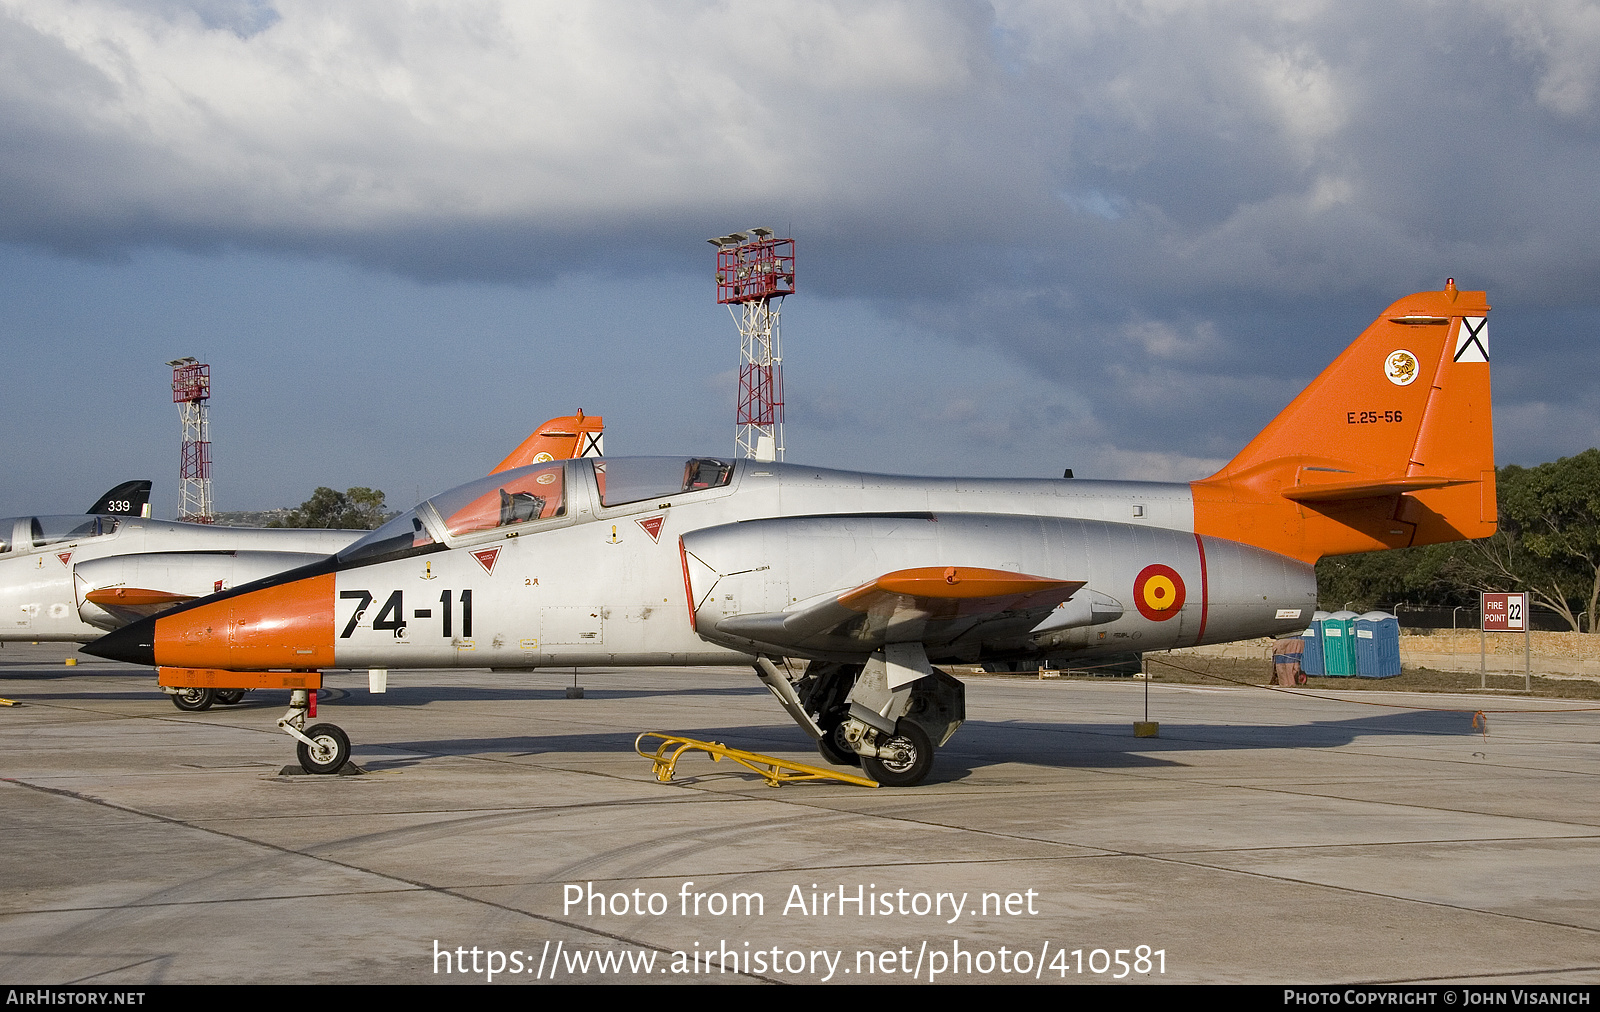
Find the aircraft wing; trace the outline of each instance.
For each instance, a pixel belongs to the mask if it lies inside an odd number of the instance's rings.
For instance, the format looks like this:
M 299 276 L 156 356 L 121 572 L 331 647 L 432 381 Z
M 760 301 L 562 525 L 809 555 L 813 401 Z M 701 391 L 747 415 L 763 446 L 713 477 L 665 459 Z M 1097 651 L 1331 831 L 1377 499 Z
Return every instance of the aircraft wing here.
M 737 639 L 775 653 L 856 652 L 893 643 L 918 642 L 928 646 L 947 644 L 972 635 L 1019 633 L 1031 628 L 1086 585 L 1082 580 L 1063 580 L 977 566 L 930 566 L 892 570 L 854 587 L 811 597 L 778 611 L 727 615 L 702 611 L 716 637 Z

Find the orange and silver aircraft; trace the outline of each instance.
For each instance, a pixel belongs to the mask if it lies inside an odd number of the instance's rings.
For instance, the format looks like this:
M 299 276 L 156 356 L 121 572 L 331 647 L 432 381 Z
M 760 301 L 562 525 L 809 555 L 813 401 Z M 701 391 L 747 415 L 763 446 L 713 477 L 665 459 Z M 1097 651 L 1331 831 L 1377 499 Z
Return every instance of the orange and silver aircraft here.
M 336 772 L 349 756 L 349 738 L 335 724 L 304 725 L 324 668 L 385 668 L 749 664 L 829 761 L 860 764 L 880 784 L 916 784 L 965 717 L 963 685 L 936 665 L 1052 659 L 1080 664 L 1099 656 L 1299 632 L 1317 605 L 1313 564 L 1321 557 L 1488 536 L 1497 528 L 1485 293 L 1457 290 L 1452 279 L 1445 288 L 1397 300 L 1222 470 L 1190 484 L 1077 480 L 909 478 L 719 457 L 577 459 L 510 469 L 433 497 L 325 561 L 144 619 L 85 648 L 95 655 L 158 666 L 163 684 L 291 687 L 293 704 L 279 726 L 293 737 L 306 770 Z M 802 676 L 790 679 L 781 658 L 809 660 Z
M 364 531 L 235 528 L 150 519 L 147 503 L 151 482 L 128 482 L 104 494 L 87 515 L 0 518 L 0 640 L 89 642 L 130 622 L 208 595 L 327 558 L 370 532 Z M 603 453 L 603 418 L 580 412 L 546 421 L 495 468 L 495 472 L 581 455 Z M 210 706 L 210 693 L 178 691 L 173 698 L 183 709 Z

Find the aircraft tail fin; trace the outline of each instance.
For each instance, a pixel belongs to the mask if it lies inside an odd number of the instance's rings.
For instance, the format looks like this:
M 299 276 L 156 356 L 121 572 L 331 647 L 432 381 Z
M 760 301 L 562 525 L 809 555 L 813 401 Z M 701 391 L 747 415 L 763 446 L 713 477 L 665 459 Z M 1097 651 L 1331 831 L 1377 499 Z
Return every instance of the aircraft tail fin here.
M 1325 556 L 1486 537 L 1497 527 L 1486 293 L 1456 290 L 1452 279 L 1443 291 L 1416 293 L 1394 303 L 1222 470 L 1193 484 L 1196 532 L 1241 541 L 1311 562 Z
M 108 491 L 97 500 L 85 513 L 90 514 L 150 517 L 149 497 L 153 484 L 151 480 L 135 480 L 122 483 Z
M 604 422 L 602 416 L 585 416 L 580 408 L 576 415 L 553 418 L 542 424 L 521 444 L 488 473 L 495 474 L 514 468 L 553 460 L 580 457 L 598 457 L 604 455 L 603 444 Z

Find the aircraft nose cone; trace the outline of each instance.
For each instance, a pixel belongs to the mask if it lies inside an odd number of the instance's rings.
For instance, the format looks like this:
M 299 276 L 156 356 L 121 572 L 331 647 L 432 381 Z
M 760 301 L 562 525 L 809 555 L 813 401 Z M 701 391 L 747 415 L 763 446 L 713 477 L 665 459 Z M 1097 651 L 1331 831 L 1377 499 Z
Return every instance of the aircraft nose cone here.
M 310 669 L 334 665 L 334 620 L 335 576 L 328 573 L 197 603 L 136 622 L 95 642 L 85 649 L 94 655 L 149 665 L 236 670 L 260 670 L 278 668 Z
M 110 633 L 80 648 L 80 652 L 113 660 L 142 665 L 152 666 L 156 664 L 154 646 L 155 620 L 146 618 L 135 622 L 123 628 Z

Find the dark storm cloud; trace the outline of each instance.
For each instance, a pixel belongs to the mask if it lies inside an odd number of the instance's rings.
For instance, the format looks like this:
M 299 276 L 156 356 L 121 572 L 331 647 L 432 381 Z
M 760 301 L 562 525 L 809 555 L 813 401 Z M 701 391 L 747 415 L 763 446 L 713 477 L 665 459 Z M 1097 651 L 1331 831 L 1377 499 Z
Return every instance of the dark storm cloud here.
M 1450 277 L 1491 291 L 1500 350 L 1545 364 L 1588 353 L 1599 319 L 1600 15 L 1593 4 L 1150 3 L 545 5 L 61 2 L 0 7 L 0 239 L 80 256 L 116 256 L 147 245 L 336 258 L 426 281 L 544 282 L 561 275 L 650 276 L 703 271 L 703 236 L 745 224 L 792 228 L 802 243 L 805 292 L 868 303 L 890 321 L 1013 361 L 1056 387 L 1078 437 L 1112 448 L 1104 467 L 1135 472 L 1157 457 L 1201 469 L 1227 457 L 1390 300 Z M 1582 375 L 1554 393 L 1511 368 L 1507 419 L 1564 416 L 1568 432 L 1600 434 L 1595 379 Z M 959 407 L 926 418 L 984 440 L 1039 426 L 1026 409 L 967 417 Z M 1501 444 L 1548 456 L 1583 448 L 1520 435 Z

